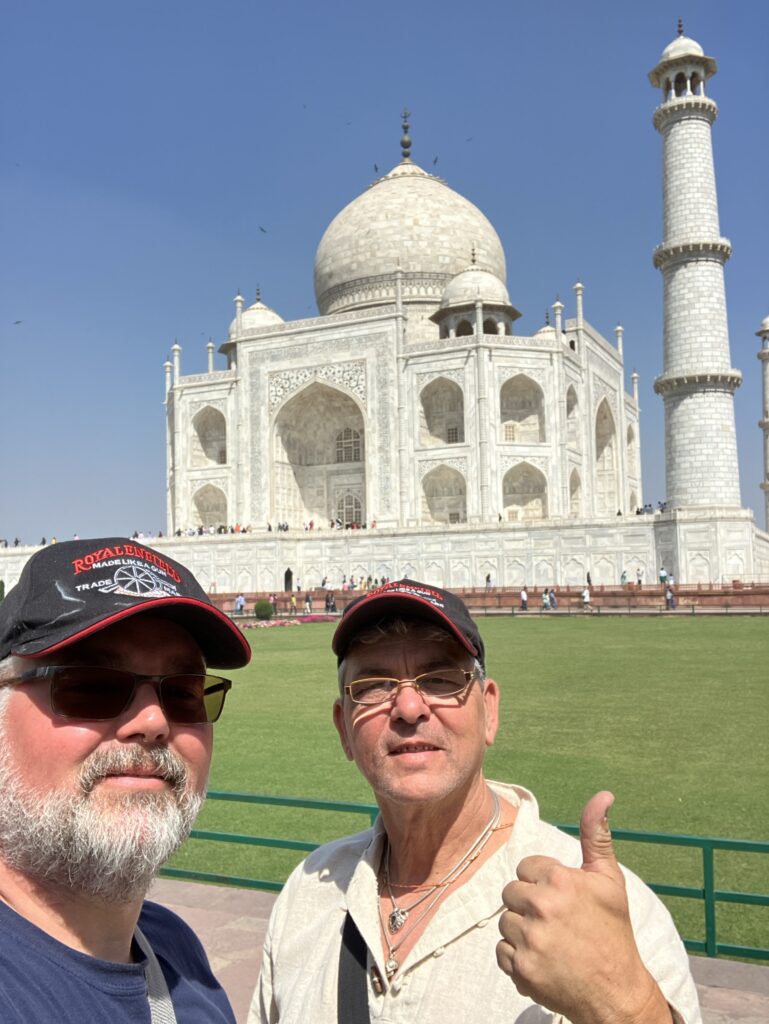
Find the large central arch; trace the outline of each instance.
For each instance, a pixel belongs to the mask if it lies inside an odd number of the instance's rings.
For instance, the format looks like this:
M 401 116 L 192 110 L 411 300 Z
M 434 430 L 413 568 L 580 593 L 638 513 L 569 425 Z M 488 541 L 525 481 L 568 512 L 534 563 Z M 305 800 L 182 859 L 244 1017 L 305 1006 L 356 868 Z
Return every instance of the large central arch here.
M 314 382 L 287 401 L 276 416 L 273 429 L 273 478 L 272 517 L 298 527 L 313 520 L 321 526 L 337 518 L 340 503 L 347 496 L 352 496 L 364 522 L 366 517 L 365 434 L 363 414 L 354 400 L 342 391 L 322 383 Z

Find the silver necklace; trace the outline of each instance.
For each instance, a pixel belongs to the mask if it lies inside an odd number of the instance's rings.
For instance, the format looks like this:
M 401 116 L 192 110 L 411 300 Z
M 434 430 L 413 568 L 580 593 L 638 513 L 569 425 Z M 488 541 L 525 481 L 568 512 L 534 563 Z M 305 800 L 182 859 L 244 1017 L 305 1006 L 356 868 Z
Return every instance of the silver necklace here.
M 427 900 L 429 901 L 421 913 L 406 928 L 397 943 L 391 944 L 387 939 L 388 957 L 385 965 L 388 981 L 397 973 L 399 964 L 395 954 L 411 932 L 422 922 L 445 893 L 450 884 L 458 878 L 479 855 L 495 830 L 501 815 L 500 801 L 496 793 L 492 790 L 493 805 L 491 817 L 482 831 L 470 847 L 444 877 L 408 907 L 401 907 L 396 902 L 389 873 L 390 847 L 388 842 L 384 863 L 384 879 L 393 908 L 386 926 L 381 906 L 381 891 L 378 895 L 377 903 L 379 916 L 383 933 L 387 938 L 388 930 L 392 935 L 398 932 L 405 926 L 411 912 Z
M 443 877 L 408 907 L 399 906 L 396 901 L 390 876 L 390 859 L 391 847 L 388 841 L 384 863 L 384 880 L 393 909 L 388 918 L 389 931 L 394 934 L 400 930 L 406 922 L 410 913 L 427 899 L 437 890 L 449 884 L 455 874 L 472 859 L 477 849 L 486 839 L 498 822 L 500 814 L 500 802 L 496 793 L 491 790 L 493 802 L 491 817 L 480 834 L 471 846 Z

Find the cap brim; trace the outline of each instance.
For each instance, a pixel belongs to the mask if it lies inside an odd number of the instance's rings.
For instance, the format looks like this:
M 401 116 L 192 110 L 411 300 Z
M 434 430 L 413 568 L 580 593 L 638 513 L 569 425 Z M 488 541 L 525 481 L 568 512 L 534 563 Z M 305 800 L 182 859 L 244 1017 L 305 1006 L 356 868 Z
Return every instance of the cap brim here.
M 82 626 L 75 632 L 64 635 L 48 632 L 45 638 L 30 640 L 12 649 L 14 655 L 30 658 L 53 654 L 118 622 L 139 614 L 148 613 L 176 622 L 187 630 L 200 648 L 208 667 L 228 669 L 245 667 L 251 659 L 251 649 L 243 634 L 227 615 L 214 606 L 192 598 L 173 597 L 169 598 L 159 598 L 150 602 L 127 607 L 110 616 L 96 619 Z
M 395 617 L 402 611 L 410 618 L 417 618 L 435 623 L 454 636 L 465 649 L 475 657 L 479 656 L 479 651 L 452 620 L 431 603 L 413 594 L 405 594 L 401 592 L 383 592 L 370 599 L 362 596 L 351 610 L 344 613 L 332 639 L 332 650 L 340 660 L 345 656 L 346 651 L 354 636 L 368 625 L 373 624 L 385 617 Z

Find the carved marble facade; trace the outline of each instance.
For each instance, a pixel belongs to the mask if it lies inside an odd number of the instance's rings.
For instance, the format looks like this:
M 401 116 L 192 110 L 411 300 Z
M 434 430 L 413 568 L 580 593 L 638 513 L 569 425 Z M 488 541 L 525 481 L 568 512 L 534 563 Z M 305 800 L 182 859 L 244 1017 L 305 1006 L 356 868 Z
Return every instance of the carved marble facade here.
M 556 300 L 546 324 L 529 337 L 513 330 L 520 314 L 507 293 L 505 252 L 494 228 L 479 209 L 412 161 L 407 131 L 401 161 L 343 209 L 331 222 L 317 248 L 314 271 L 318 316 L 286 321 L 260 299 L 249 306 L 237 295 L 234 318 L 220 350 L 228 368 L 215 371 L 209 346 L 209 374 L 182 375 L 179 345 L 166 369 L 169 534 L 236 525 L 251 527 L 248 558 L 232 566 L 219 543 L 211 548 L 233 587 L 267 589 L 282 586 L 289 569 L 308 583 L 336 574 L 415 575 L 446 585 L 476 583 L 488 573 L 501 583 L 581 583 L 588 568 L 594 580 L 610 582 L 633 562 L 652 574 L 658 547 L 681 581 L 755 570 L 757 560 L 740 514 L 712 536 L 699 521 L 696 530 L 684 514 L 666 534 L 658 518 L 635 516 L 643 501 L 637 376 L 626 392 L 621 327 L 613 344 L 585 319 L 583 284 L 575 284 L 575 316 L 564 318 L 564 305 Z M 211 567 L 218 588 L 224 581 Z

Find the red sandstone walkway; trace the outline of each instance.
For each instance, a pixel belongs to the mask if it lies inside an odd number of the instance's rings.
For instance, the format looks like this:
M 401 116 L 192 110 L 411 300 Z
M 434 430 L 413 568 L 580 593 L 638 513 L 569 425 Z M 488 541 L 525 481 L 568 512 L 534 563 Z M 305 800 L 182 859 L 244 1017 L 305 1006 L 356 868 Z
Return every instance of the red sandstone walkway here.
M 172 909 L 188 922 L 200 937 L 206 949 L 214 971 L 227 991 L 235 1011 L 238 1024 L 245 1024 L 251 996 L 257 976 L 266 924 L 275 896 L 269 893 L 161 879 L 153 887 L 152 898 Z M 692 968 L 702 1004 L 704 1024 L 766 1024 L 769 1019 L 769 967 L 734 962 L 692 957 Z

